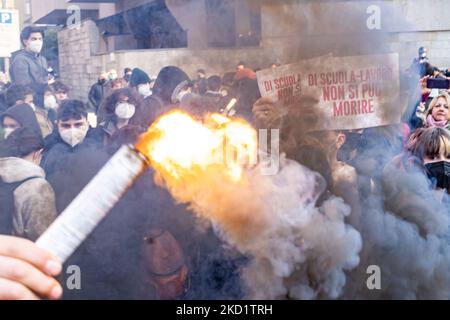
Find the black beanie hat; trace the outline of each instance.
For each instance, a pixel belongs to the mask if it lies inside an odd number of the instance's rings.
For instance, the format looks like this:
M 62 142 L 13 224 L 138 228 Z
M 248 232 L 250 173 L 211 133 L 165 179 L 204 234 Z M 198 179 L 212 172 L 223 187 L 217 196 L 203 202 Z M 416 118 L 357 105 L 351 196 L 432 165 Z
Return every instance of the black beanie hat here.
M 151 81 L 147 73 L 142 70 L 143 69 L 136 68 L 134 70 L 133 68 L 132 74 L 130 80 L 130 85 L 131 87 L 135 87 L 141 84 L 149 83 Z

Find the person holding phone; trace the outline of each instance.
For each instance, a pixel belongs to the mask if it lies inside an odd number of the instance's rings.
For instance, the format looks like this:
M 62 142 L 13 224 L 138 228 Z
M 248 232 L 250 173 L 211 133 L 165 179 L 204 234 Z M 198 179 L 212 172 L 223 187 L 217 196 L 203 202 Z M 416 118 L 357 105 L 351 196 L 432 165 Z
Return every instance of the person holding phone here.
M 445 78 L 442 74 L 438 74 L 434 76 L 436 77 L 427 77 L 427 81 L 426 82 L 427 88 L 432 89 L 438 89 L 449 90 L 450 88 L 450 78 L 446 77 Z

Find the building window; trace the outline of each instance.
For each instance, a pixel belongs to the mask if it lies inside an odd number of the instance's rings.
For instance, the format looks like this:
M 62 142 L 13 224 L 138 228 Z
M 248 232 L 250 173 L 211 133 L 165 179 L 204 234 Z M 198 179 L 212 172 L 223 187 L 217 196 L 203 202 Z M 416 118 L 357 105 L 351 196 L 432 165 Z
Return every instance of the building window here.
M 208 47 L 238 47 L 259 46 L 261 37 L 261 12 L 259 6 L 248 7 L 247 1 L 237 0 L 205 0 L 206 8 L 207 31 Z

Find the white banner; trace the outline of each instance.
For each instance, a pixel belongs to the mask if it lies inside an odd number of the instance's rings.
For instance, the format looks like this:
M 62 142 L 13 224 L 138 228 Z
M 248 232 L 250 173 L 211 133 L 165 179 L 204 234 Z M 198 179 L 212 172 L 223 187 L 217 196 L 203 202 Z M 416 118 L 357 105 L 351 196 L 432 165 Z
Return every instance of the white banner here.
M 259 88 L 262 96 L 271 97 L 275 101 L 279 101 L 282 106 L 289 109 L 296 108 L 296 114 L 308 113 L 308 118 L 313 119 L 308 125 L 308 130 L 344 130 L 365 128 L 400 123 L 401 109 L 399 105 L 399 92 L 400 88 L 398 54 L 340 57 L 326 56 L 303 61 L 295 64 L 286 65 L 273 69 L 261 70 L 257 74 Z

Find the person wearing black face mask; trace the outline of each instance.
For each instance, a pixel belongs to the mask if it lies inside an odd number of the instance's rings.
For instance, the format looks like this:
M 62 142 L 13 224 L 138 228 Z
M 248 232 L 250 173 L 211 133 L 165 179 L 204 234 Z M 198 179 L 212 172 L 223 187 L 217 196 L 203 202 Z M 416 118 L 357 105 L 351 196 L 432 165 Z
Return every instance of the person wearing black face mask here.
M 108 75 L 106 72 L 102 72 L 97 82 L 93 85 L 92 86 L 89 93 L 89 101 L 95 112 L 97 113 L 102 102 L 104 97 L 106 97 L 106 96 L 111 89 L 111 86 L 109 81 L 108 80 Z
M 412 148 L 412 154 L 421 160 L 425 171 L 433 186 L 437 189 L 445 190 L 450 194 L 450 131 L 443 128 L 436 127 L 424 129 L 418 137 Z
M 428 176 L 436 186 L 438 188 L 449 190 L 450 182 L 450 164 L 449 160 L 442 160 L 444 161 L 433 162 L 425 164 L 425 168 L 426 168 Z

